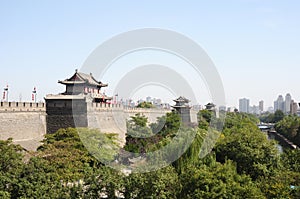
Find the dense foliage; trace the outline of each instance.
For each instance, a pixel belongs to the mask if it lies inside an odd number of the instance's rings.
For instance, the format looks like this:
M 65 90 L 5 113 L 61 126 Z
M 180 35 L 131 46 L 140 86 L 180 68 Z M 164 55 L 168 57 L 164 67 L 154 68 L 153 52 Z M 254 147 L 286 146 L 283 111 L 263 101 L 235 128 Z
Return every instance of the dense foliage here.
M 300 150 L 286 151 L 281 154 L 277 150 L 275 142 L 267 139 L 266 135 L 257 128 L 258 119 L 251 115 L 240 113 L 229 113 L 226 118 L 223 131 L 218 133 L 215 129 L 210 129 L 211 117 L 212 112 L 202 111 L 198 115 L 200 121 L 198 126 L 194 127 L 180 126 L 180 118 L 176 112 L 169 113 L 165 116 L 158 119 L 156 124 L 148 124 L 147 118 L 141 115 L 134 116 L 128 123 L 128 133 L 125 146 L 121 150 L 117 145 L 116 136 L 112 134 L 104 134 L 96 130 L 88 129 L 61 129 L 53 134 L 46 135 L 43 145 L 35 152 L 27 152 L 18 145 L 14 145 L 11 139 L 4 141 L 0 141 L 0 198 L 300 198 Z M 137 156 L 144 153 L 158 151 L 165 146 L 166 150 L 159 154 L 161 158 L 167 160 L 180 154 L 178 159 L 165 167 L 155 171 L 143 173 L 124 173 L 105 166 L 102 161 L 114 161 L 133 157 L 120 157 L 122 150 L 135 152 Z M 297 138 L 299 126 L 299 118 L 289 115 L 277 123 L 276 128 L 286 135 L 292 135 Z M 204 142 L 209 143 L 215 144 L 214 149 L 206 151 L 204 159 L 199 156 L 206 149 L 202 147 Z M 214 143 L 214 136 L 218 136 L 218 141 Z M 145 154 L 145 162 L 150 161 Z
M 296 116 L 294 116 L 288 115 L 290 116 L 286 116 L 281 120 L 275 124 L 275 130 L 279 133 L 283 135 L 294 143 L 300 146 L 300 118 Z
M 131 120 L 127 124 L 127 132 L 125 150 L 136 153 L 144 153 L 156 150 L 158 148 L 167 144 L 169 140 L 175 136 L 178 131 L 180 127 L 180 119 L 179 115 L 175 112 L 171 112 L 162 117 L 158 119 L 157 123 L 152 124 L 149 126 L 147 126 L 147 119 L 144 115 L 137 114 L 131 118 Z
M 223 136 L 219 141 L 215 148 L 218 162 L 224 162 L 228 159 L 235 161 L 237 164 L 237 169 L 238 173 L 242 174 L 246 174 L 250 175 L 254 179 L 263 176 L 268 176 L 275 169 L 279 167 L 279 155 L 278 151 L 274 142 L 268 140 L 265 134 L 264 134 L 259 130 L 254 122 L 254 118 L 246 115 L 237 115 L 233 121 L 233 115 L 229 114 L 223 132 Z
M 260 116 L 260 121 L 266 123 L 274 123 L 278 122 L 284 118 L 284 113 L 280 110 L 276 110 L 275 113 L 264 113 L 264 114 Z

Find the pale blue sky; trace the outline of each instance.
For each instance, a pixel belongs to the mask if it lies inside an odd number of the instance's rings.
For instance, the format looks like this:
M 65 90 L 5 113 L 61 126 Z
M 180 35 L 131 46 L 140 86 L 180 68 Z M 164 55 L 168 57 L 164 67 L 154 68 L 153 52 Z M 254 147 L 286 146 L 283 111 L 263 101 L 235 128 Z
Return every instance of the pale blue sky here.
M 2 91 L 7 83 L 10 88 L 10 100 L 19 100 L 20 93 L 23 100 L 30 100 L 32 87 L 37 86 L 39 101 L 48 93 L 57 93 L 63 91 L 63 87 L 57 84 L 57 80 L 67 78 L 73 73 L 75 68 L 80 68 L 87 57 L 96 47 L 106 40 L 117 34 L 134 29 L 149 27 L 163 28 L 173 30 L 188 36 L 204 48 L 215 64 L 223 81 L 226 97 L 226 101 L 229 106 L 237 106 L 239 98 L 245 97 L 250 98 L 250 104 L 257 104 L 262 98 L 269 107 L 280 93 L 284 95 L 289 92 L 296 101 L 300 101 L 299 83 L 300 61 L 300 2 L 296 0 L 249 0 L 173 1 L 65 1 L 15 1 L 0 1 L 0 64 L 1 68 L 0 79 L 0 87 Z M 208 99 L 199 97 L 201 105 L 206 103 Z M 102 81 L 109 81 L 115 78 L 111 75 Z

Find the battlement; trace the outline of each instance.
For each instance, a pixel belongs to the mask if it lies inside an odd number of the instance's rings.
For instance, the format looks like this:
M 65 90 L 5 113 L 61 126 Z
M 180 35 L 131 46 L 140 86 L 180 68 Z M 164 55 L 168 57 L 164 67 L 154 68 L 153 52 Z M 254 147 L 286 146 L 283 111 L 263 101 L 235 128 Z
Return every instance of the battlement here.
M 123 109 L 123 106 L 120 104 L 113 104 L 98 102 L 100 103 L 93 102 L 91 103 L 89 103 L 87 104 L 89 109 L 87 110 L 97 110 L 112 109 Z
M 149 108 L 141 108 L 124 106 L 121 104 L 117 104 L 101 103 L 97 103 L 93 102 L 91 103 L 87 103 L 89 112 L 90 111 L 103 111 L 107 110 L 112 111 L 117 110 L 115 111 L 121 110 L 127 113 L 164 113 L 172 111 L 169 109 Z
M 167 109 L 153 108 L 145 108 L 129 107 L 124 107 L 124 112 L 133 113 L 164 113 L 171 112 L 171 109 Z
M 45 103 L 41 103 L 27 102 L 0 102 L 0 112 L 45 112 Z

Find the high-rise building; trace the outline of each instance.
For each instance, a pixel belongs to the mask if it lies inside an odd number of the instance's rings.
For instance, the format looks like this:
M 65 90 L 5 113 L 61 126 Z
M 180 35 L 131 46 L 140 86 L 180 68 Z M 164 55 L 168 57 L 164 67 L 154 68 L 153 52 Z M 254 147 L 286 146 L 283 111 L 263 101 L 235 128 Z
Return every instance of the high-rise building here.
M 146 102 L 151 102 L 151 97 L 149 95 L 146 99 Z
M 279 95 L 276 101 L 274 101 L 274 111 L 281 110 L 283 113 L 288 114 L 294 114 L 295 112 L 298 107 L 296 108 L 296 105 L 299 106 L 296 104 L 295 106 L 294 102 L 295 103 L 292 99 L 291 95 L 288 92 L 285 97 L 285 100 L 284 100 L 282 95 Z
M 254 106 L 249 106 L 249 113 L 258 115 L 259 113 L 260 115 L 259 106 L 253 105 Z
M 259 111 L 262 112 L 264 111 L 264 101 L 262 100 L 260 101 L 259 102 Z
M 239 99 L 239 111 L 242 112 L 249 113 L 249 99 L 243 98 L 244 99 Z
M 274 111 L 278 110 L 278 103 L 276 99 L 274 102 Z
M 298 106 L 299 105 L 295 102 L 294 101 L 294 100 L 291 101 L 290 110 L 290 114 L 294 115 L 297 114 Z
M 285 98 L 284 107 L 284 113 L 288 113 L 287 114 L 291 113 L 291 103 L 292 99 L 290 94 L 288 94 L 290 93 L 286 94 Z
M 274 111 L 281 110 L 283 113 L 285 108 L 284 100 L 282 95 L 279 95 L 276 101 L 274 101 Z

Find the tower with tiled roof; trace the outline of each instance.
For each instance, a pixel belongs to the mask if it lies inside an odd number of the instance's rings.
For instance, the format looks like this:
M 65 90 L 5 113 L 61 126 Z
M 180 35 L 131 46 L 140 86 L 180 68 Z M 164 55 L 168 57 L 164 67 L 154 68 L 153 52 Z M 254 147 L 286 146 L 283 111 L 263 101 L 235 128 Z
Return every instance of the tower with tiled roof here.
M 88 74 L 80 72 L 79 73 L 77 69 L 74 74 L 69 78 L 62 81 L 57 82 L 66 86 L 66 91 L 61 95 L 78 95 L 80 94 L 89 95 L 93 98 L 93 102 L 107 102 L 107 101 L 112 99 L 112 97 L 109 97 L 104 94 L 101 90 L 102 87 L 106 87 L 109 85 L 96 80 L 92 75 L 92 73 Z
M 181 122 L 186 125 L 189 125 L 191 122 L 191 115 L 190 110 L 191 108 L 188 103 L 191 101 L 182 96 L 180 96 L 180 97 L 174 100 L 173 100 L 176 104 L 173 106 L 172 107 L 179 113 L 181 118 Z
M 45 97 L 46 104 L 47 122 L 47 133 L 52 133 L 56 132 L 59 128 L 76 127 L 89 127 L 88 116 L 88 107 L 91 107 L 92 104 L 98 104 L 106 106 L 106 104 L 113 98 L 105 95 L 101 88 L 108 86 L 100 81 L 97 81 L 91 74 L 87 74 L 80 72 L 76 70 L 74 74 L 69 78 L 62 81 L 57 82 L 66 86 L 65 92 L 55 95 L 50 94 Z

